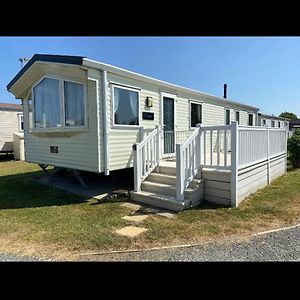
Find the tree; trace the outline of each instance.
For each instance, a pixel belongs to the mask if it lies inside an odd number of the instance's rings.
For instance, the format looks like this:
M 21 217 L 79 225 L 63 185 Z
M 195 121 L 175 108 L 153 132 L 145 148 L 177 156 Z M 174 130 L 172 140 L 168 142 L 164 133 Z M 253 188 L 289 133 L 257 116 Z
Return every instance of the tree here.
M 289 112 L 284 112 L 280 114 L 279 117 L 281 117 L 286 118 L 292 120 L 297 119 L 297 115 L 293 114 L 295 113 Z
M 300 167 L 300 129 L 296 129 L 293 134 L 288 140 L 287 142 L 287 146 L 289 154 L 289 159 L 291 162 L 293 166 L 293 167 L 298 168 Z

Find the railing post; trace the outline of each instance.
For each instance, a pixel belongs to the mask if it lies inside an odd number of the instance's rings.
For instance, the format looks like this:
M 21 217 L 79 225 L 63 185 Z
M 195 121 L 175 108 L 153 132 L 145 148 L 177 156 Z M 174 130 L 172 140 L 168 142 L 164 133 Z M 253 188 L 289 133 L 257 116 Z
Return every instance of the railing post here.
M 238 203 L 238 155 L 239 151 L 238 149 L 239 145 L 238 136 L 238 125 L 237 121 L 232 121 L 231 124 L 231 206 L 233 207 L 237 207 Z
M 200 137 L 201 133 L 201 124 L 199 123 L 195 125 L 197 126 L 195 127 L 199 128 L 198 135 L 196 139 L 196 167 L 198 171 L 199 169 L 199 167 L 201 163 L 201 141 Z
M 156 125 L 157 131 L 157 141 L 156 145 L 157 149 L 156 153 L 157 155 L 156 159 L 159 167 L 159 165 L 160 161 L 162 152 L 161 147 L 161 127 L 160 125 Z
M 286 128 L 285 133 L 285 173 L 287 173 L 287 154 L 288 156 L 287 149 L 287 141 L 289 137 L 288 136 L 288 128 Z
M 271 180 L 270 179 L 270 132 L 268 124 L 267 127 L 267 181 L 269 186 Z
M 176 192 L 177 200 L 179 201 L 183 201 L 184 199 L 184 180 L 185 176 L 184 171 L 184 161 L 182 144 L 176 144 Z
M 134 157 L 134 190 L 137 192 L 141 191 L 140 190 L 141 185 L 140 178 L 141 169 L 140 162 L 140 157 L 139 144 L 133 144 L 132 149 L 133 149 Z

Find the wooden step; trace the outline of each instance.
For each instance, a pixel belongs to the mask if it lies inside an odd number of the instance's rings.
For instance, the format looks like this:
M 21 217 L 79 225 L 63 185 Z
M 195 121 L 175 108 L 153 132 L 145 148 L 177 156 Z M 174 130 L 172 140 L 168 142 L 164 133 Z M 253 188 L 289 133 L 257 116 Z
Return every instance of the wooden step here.
M 176 197 L 176 186 L 174 185 L 160 183 L 148 181 L 144 181 L 142 184 L 141 189 L 143 191 L 154 193 L 156 193 L 169 196 L 177 198 Z M 199 201 L 203 200 L 203 182 L 199 181 L 200 180 L 195 180 L 197 183 L 195 187 L 191 187 L 189 186 L 186 190 L 185 188 L 184 197 L 185 199 Z
M 144 191 L 153 193 L 157 193 L 170 196 L 176 197 L 176 186 L 174 185 L 160 183 L 147 181 L 144 181 L 141 186 L 141 190 Z
M 181 211 L 188 207 L 191 201 L 190 200 L 182 202 L 178 201 L 175 197 L 167 196 L 164 194 L 154 193 L 143 191 L 138 192 L 132 191 L 130 193 L 131 195 L 131 199 L 134 201 L 147 204 L 153 206 L 170 210 L 177 212 Z
M 146 181 L 165 184 L 169 185 L 173 185 L 176 186 L 176 176 L 174 175 L 170 175 L 159 173 L 152 173 L 147 177 Z M 202 181 L 203 180 L 199 179 L 194 178 L 190 184 L 189 187 L 192 188 L 197 188 L 197 187 Z
M 176 177 L 176 167 L 166 166 L 161 165 L 157 167 L 156 167 L 154 171 L 154 173 L 159 173 L 169 175 L 175 175 Z
M 160 173 L 152 173 L 147 177 L 147 181 L 155 182 L 160 183 L 172 185 L 176 185 L 176 177 L 175 175 L 171 175 Z

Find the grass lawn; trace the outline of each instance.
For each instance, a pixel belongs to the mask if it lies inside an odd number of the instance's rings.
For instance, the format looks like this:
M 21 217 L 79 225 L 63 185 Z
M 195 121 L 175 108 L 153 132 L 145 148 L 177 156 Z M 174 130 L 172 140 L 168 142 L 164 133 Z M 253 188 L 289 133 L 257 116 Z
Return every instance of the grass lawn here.
M 178 213 L 173 219 L 152 215 L 139 225 L 148 229 L 142 236 L 132 239 L 117 235 L 114 231 L 132 223 L 120 218 L 129 214 L 133 210 L 121 206 L 121 203 L 129 199 L 122 197 L 114 198 L 108 203 L 97 204 L 89 199 L 49 187 L 32 180 L 35 176 L 40 176 L 42 173 L 37 165 L 23 162 L 7 161 L 0 161 L 0 251 L 60 259 L 76 259 L 76 254 L 85 252 L 173 245 L 180 243 L 191 243 L 217 239 L 221 237 L 231 237 L 237 235 L 242 235 L 293 224 L 298 223 L 300 214 L 300 170 L 293 170 L 284 176 L 276 180 L 269 186 L 252 195 L 237 208 L 224 208 L 205 203 L 196 208 Z

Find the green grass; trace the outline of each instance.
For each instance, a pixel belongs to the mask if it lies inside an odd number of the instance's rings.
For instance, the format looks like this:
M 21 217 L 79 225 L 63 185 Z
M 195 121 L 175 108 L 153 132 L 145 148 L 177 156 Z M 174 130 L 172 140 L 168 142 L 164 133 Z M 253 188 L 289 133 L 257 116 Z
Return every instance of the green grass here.
M 95 204 L 89 199 L 41 184 L 33 180 L 37 175 L 41 177 L 42 173 L 37 165 L 23 162 L 5 161 L 0 161 L 0 250 L 15 251 L 32 251 L 36 254 L 47 255 L 58 255 L 58 253 L 65 253 L 92 251 L 100 251 L 108 249 L 120 249 L 166 245 L 174 245 L 178 243 L 190 243 L 230 236 L 250 233 L 292 223 L 299 222 L 300 210 L 300 170 L 292 170 L 282 177 L 277 179 L 269 186 L 259 191 L 240 204 L 238 208 L 230 209 L 203 202 L 202 206 L 179 213 L 172 219 L 151 215 L 140 225 L 149 229 L 146 233 L 135 239 L 131 239 L 117 235 L 114 231 L 128 225 L 133 225 L 120 217 L 130 214 L 131 209 L 122 207 L 120 203 L 129 200 L 125 197 L 112 198 L 110 202 L 99 204 Z

